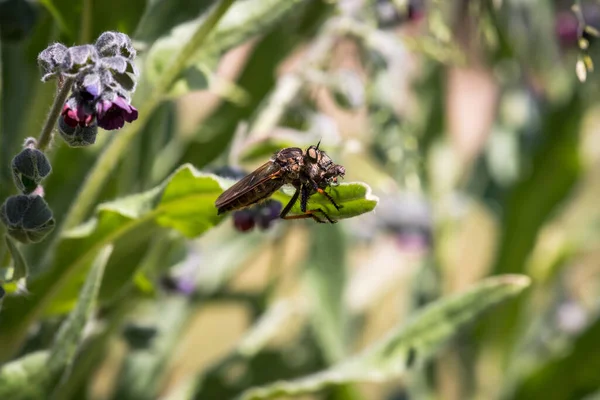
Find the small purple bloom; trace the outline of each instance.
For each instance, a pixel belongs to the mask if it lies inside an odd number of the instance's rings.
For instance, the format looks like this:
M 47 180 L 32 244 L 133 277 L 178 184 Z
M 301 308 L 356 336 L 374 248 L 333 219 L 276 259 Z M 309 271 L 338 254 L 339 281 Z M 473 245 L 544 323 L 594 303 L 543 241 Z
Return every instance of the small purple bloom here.
M 75 97 L 71 97 L 65 104 L 61 114 L 64 120 L 67 125 L 73 128 L 78 126 L 86 127 L 91 125 L 94 120 L 94 113 L 92 109 L 83 102 L 79 102 Z
M 96 108 L 98 122 L 98 126 L 106 130 L 113 130 L 122 128 L 125 122 L 134 122 L 138 117 L 138 112 L 136 108 L 132 106 L 121 96 L 116 96 L 114 100 L 102 100 L 97 103 Z

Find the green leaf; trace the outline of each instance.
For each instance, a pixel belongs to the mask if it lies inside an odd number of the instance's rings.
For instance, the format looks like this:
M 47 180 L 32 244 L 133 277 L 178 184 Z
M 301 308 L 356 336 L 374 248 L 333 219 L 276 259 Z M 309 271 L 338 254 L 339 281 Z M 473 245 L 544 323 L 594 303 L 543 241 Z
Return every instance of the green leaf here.
M 345 355 L 347 341 L 345 335 L 347 331 L 347 317 L 343 303 L 343 294 L 346 281 L 346 267 L 345 263 L 346 243 L 341 227 L 334 225 L 318 225 L 312 228 L 309 256 L 304 274 L 307 298 L 310 299 L 310 316 L 313 329 L 326 360 L 330 363 L 337 362 Z
M 13 261 L 13 274 L 10 281 L 18 281 L 27 277 L 28 275 L 28 266 L 24 258 L 19 249 L 12 239 L 10 239 L 6 234 L 5 240 Z
M 104 248 L 99 252 L 92 265 L 80 294 L 76 307 L 66 320 L 62 324 L 56 335 L 53 345 L 50 352 L 50 359 L 47 366 L 52 374 L 61 373 L 64 369 L 69 367 L 72 362 L 83 335 L 84 328 L 90 318 L 96 302 L 107 262 L 114 248 L 110 245 Z
M 516 296 L 529 286 L 530 278 L 520 275 L 504 275 L 484 280 L 466 292 L 443 299 L 431 304 L 418 313 L 407 323 L 394 329 L 389 335 L 360 354 L 343 361 L 324 371 L 295 380 L 278 382 L 267 386 L 251 389 L 242 394 L 241 399 L 246 400 L 266 399 L 317 392 L 329 385 L 354 382 L 380 382 L 400 378 L 414 363 L 419 363 L 435 354 L 438 349 L 462 328 L 475 320 L 485 311 L 498 304 Z
M 217 176 L 199 172 L 189 165 L 180 168 L 175 174 L 166 187 L 157 208 L 157 221 L 160 225 L 176 229 L 184 235 L 190 238 L 198 236 L 217 224 L 221 219 L 217 214 L 214 202 L 223 190 L 222 184 Z
M 101 251 L 94 263 L 83 288 L 76 308 L 70 316 L 63 323 L 57 334 L 52 350 L 33 353 L 4 365 L 0 371 L 0 398 L 23 399 L 47 399 L 52 390 L 52 386 L 63 371 L 72 361 L 81 340 L 84 328 L 90 316 L 97 297 L 105 266 L 112 250 L 110 246 Z
M 175 228 L 188 237 L 198 236 L 214 226 L 221 220 L 214 207 L 214 201 L 224 191 L 219 180 L 215 175 L 201 173 L 189 165 L 183 165 L 166 182 L 147 192 L 131 196 L 115 201 L 98 205 L 95 218 L 66 233 L 57 248 L 53 262 L 47 272 L 29 283 L 31 294 L 27 299 L 12 298 L 6 299 L 0 329 L 0 359 L 7 357 L 18 349 L 19 345 L 25 338 L 24 332 L 37 316 L 50 307 L 53 312 L 65 312 L 73 306 L 73 293 L 77 292 L 83 277 L 84 271 L 98 251 L 108 244 L 121 241 L 127 234 L 142 230 L 150 231 L 162 227 Z M 134 274 L 135 265 L 130 265 L 131 271 L 129 278 Z
M 338 211 L 326 197 L 318 194 L 312 195 L 309 200 L 307 209 L 321 209 L 335 220 L 350 218 L 369 212 L 376 208 L 379 198 L 371 193 L 371 189 L 367 184 L 359 182 L 352 183 L 344 183 L 326 190 L 342 208 Z M 272 197 L 285 205 L 289 202 L 293 193 L 285 193 L 280 191 Z M 291 210 L 289 215 L 295 215 L 302 214 L 300 207 L 300 201 L 298 200 Z
M 53 346 L 50 351 L 43 351 L 30 354 L 4 365 L 0 371 L 0 398 L 23 399 L 47 399 L 52 389 L 51 386 L 73 359 L 82 337 L 84 328 L 91 314 L 98 292 L 104 271 L 104 267 L 112 250 L 110 246 L 102 250 L 95 261 L 81 293 L 77 307 L 61 326 L 58 332 Z

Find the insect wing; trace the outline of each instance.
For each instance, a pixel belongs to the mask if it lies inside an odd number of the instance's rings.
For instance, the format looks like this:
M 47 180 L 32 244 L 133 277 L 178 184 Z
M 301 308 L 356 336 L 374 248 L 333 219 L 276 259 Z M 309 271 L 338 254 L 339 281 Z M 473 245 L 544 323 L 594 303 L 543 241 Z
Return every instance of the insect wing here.
M 258 168 L 254 171 L 243 178 L 220 195 L 215 202 L 215 206 L 218 208 L 222 208 L 227 206 L 227 204 L 253 190 L 258 186 L 268 180 L 280 174 L 281 168 L 278 164 L 272 161 L 269 161 Z

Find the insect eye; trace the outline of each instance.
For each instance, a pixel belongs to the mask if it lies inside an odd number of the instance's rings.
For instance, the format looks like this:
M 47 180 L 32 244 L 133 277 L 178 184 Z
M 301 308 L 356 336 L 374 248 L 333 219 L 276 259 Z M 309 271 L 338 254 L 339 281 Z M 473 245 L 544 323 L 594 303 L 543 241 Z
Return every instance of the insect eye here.
M 317 158 L 317 150 L 313 147 L 312 146 L 308 149 L 307 153 L 308 157 L 313 160 L 316 160 Z

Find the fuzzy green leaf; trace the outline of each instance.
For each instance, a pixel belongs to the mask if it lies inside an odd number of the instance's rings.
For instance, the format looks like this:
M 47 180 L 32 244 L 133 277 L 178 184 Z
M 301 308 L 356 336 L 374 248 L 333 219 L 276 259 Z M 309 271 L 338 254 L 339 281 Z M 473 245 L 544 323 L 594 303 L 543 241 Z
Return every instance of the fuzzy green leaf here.
M 98 205 L 95 218 L 80 226 L 66 233 L 58 247 L 51 267 L 47 273 L 30 282 L 29 288 L 31 295 L 25 300 L 17 298 L 6 299 L 2 325 L 0 325 L 0 359 L 13 353 L 25 337 L 24 332 L 32 321 L 44 311 L 64 313 L 73 307 L 76 294 L 80 287 L 87 267 L 98 251 L 108 244 L 118 242 L 130 234 L 144 232 L 151 232 L 162 227 L 174 228 L 184 235 L 190 237 L 198 236 L 218 223 L 220 219 L 214 206 L 214 202 L 224 189 L 216 176 L 199 172 L 190 165 L 183 165 L 165 182 L 158 187 L 144 193 Z M 128 265 L 129 274 L 121 275 L 127 281 L 135 272 L 136 265 Z M 112 274 L 109 268 L 107 275 Z
M 309 200 L 307 209 L 321 209 L 326 212 L 329 216 L 335 220 L 355 217 L 374 210 L 379 200 L 378 197 L 371 193 L 371 189 L 367 184 L 359 182 L 354 182 L 350 183 L 344 183 L 326 190 L 342 208 L 338 211 L 326 197 L 318 194 L 312 195 Z M 281 190 L 272 197 L 285 205 L 290 201 L 293 191 L 282 192 Z M 300 207 L 300 200 L 291 209 L 290 215 L 302 214 Z
M 395 329 L 381 341 L 368 348 L 362 353 L 338 364 L 324 371 L 295 380 L 278 382 L 267 386 L 251 389 L 242 394 L 241 399 L 246 400 L 268 399 L 316 392 L 332 384 L 356 382 L 378 382 L 396 379 L 404 374 L 409 367 L 430 357 L 450 338 L 467 324 L 477 319 L 483 312 L 500 303 L 516 296 L 529 286 L 530 278 L 519 275 L 505 275 L 487 279 L 481 282 L 469 291 L 440 300 L 425 308 L 406 324 Z
M 51 372 L 58 373 L 70 365 L 83 336 L 83 331 L 91 315 L 96 302 L 104 273 L 105 268 L 113 249 L 111 244 L 101 250 L 95 259 L 89 272 L 79 297 L 76 307 L 66 320 L 62 324 L 57 334 L 51 350 L 48 366 Z
M 71 362 L 81 341 L 83 330 L 91 314 L 97 296 L 107 260 L 112 250 L 110 246 L 101 251 L 95 261 L 84 286 L 76 308 L 70 316 L 65 320 L 56 336 L 54 345 L 50 351 L 36 352 L 6 364 L 0 371 L 0 398 L 23 399 L 44 399 L 48 397 L 56 380 L 64 370 Z

